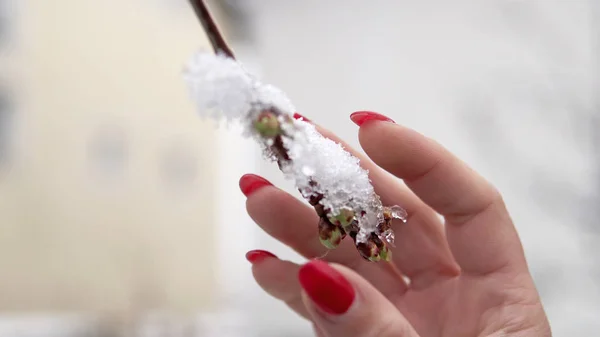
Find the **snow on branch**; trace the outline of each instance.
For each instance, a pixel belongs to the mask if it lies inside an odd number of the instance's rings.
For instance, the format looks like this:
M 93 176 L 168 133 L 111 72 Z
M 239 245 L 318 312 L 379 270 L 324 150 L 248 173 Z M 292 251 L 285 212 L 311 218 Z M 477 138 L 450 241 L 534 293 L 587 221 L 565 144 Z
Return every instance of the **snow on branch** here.
M 199 114 L 219 120 L 224 119 L 230 122 L 239 121 L 244 127 L 245 135 L 253 138 L 262 146 L 267 158 L 277 162 L 286 178 L 293 180 L 303 197 L 309 201 L 320 217 L 318 229 L 321 242 L 329 249 L 335 249 L 347 234 L 353 239 L 361 256 L 371 261 L 390 260 L 392 255 L 387 244 L 393 244 L 394 234 L 391 227 L 392 219 L 406 220 L 407 213 L 399 206 L 384 207 L 374 190 L 366 170 L 359 165 L 359 160 L 348 152 L 339 144 L 321 135 L 313 124 L 292 118 L 295 108 L 283 92 L 275 87 L 262 83 L 245 69 L 239 61 L 220 53 L 199 52 L 192 57 L 186 68 L 184 75 Z

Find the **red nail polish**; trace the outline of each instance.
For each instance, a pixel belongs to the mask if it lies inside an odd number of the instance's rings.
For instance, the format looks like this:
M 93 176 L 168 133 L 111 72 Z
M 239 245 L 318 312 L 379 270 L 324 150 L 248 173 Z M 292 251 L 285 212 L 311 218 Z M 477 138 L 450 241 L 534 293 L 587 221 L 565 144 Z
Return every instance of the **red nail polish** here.
M 368 121 L 383 121 L 388 122 L 395 123 L 393 120 L 385 116 L 378 113 L 366 111 L 359 111 L 351 114 L 350 117 L 351 120 L 360 127 L 361 126 Z
M 254 264 L 268 258 L 277 258 L 275 255 L 267 251 L 261 250 L 252 250 L 246 253 L 246 258 L 250 263 Z
M 273 186 L 270 182 L 263 178 L 259 176 L 252 174 L 246 174 L 241 177 L 239 183 L 240 188 L 242 192 L 245 196 L 248 196 L 256 191 L 261 188 L 267 186 Z
M 331 267 L 326 262 L 319 260 L 314 260 L 302 266 L 299 272 L 299 281 L 302 287 L 311 299 L 320 309 L 329 314 L 338 315 L 345 313 L 353 303 L 355 296 L 355 292 L 351 284 L 337 271 Z
M 309 119 L 305 117 L 298 113 L 294 113 L 293 116 L 294 119 L 303 121 L 308 123 L 312 123 L 313 122 Z

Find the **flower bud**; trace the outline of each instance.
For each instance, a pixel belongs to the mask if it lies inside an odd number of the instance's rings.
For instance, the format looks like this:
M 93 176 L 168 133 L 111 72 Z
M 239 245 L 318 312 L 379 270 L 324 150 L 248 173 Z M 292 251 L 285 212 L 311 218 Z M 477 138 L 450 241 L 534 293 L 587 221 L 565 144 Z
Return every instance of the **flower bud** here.
M 370 261 L 376 262 L 381 260 L 380 254 L 379 256 L 380 251 L 376 244 L 371 240 L 367 240 L 366 242 L 360 242 L 356 244 L 357 249 L 362 257 Z
M 386 261 L 391 261 L 392 257 L 392 253 L 387 245 L 373 232 L 366 242 L 358 242 L 356 245 L 358 250 L 362 257 L 370 261 L 376 262 L 381 260 Z
M 271 138 L 276 136 L 280 134 L 281 130 L 279 121 L 277 115 L 268 111 L 266 111 L 259 114 L 258 118 L 254 121 L 254 127 L 259 134 L 264 137 Z
M 334 249 L 338 247 L 342 240 L 345 236 L 345 232 L 340 227 L 333 224 L 322 218 L 320 218 L 318 232 L 319 230 L 319 237 L 320 241 L 323 245 L 329 249 Z
M 347 227 L 351 224 L 354 219 L 355 214 L 353 210 L 349 208 L 344 207 L 339 210 L 339 211 L 338 215 L 334 216 L 330 214 L 329 216 L 328 214 L 329 221 L 334 224 L 339 225 L 343 228 Z
M 380 250 L 379 255 L 381 259 L 381 260 L 385 261 L 389 261 L 388 262 L 392 260 L 392 253 L 389 249 L 387 245 L 384 245 Z

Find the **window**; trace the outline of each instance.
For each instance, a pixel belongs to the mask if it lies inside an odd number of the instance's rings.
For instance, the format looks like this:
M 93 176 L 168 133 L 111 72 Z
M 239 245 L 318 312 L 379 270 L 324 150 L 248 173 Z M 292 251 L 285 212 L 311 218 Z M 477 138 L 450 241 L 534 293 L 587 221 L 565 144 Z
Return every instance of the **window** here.
M 114 124 L 106 124 L 98 127 L 93 133 L 88 145 L 87 150 L 88 162 L 92 171 L 97 178 L 115 178 L 124 174 L 128 159 L 129 154 L 128 141 L 128 137 L 126 131 L 118 125 Z
M 179 140 L 171 143 L 166 146 L 159 155 L 159 171 L 160 177 L 167 191 L 176 193 L 177 194 L 194 191 L 198 179 L 200 167 L 199 163 L 200 159 L 198 154 L 199 150 L 190 143 Z

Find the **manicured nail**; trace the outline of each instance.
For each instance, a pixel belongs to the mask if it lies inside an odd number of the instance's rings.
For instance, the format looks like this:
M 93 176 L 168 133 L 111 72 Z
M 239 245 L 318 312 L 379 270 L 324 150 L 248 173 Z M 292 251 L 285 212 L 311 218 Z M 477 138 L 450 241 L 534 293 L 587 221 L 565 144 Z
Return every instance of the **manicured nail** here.
M 385 116 L 378 113 L 366 111 L 359 111 L 351 114 L 350 117 L 351 120 L 360 127 L 361 126 L 365 123 L 369 121 L 381 121 L 395 123 L 393 120 Z
M 266 186 L 273 186 L 270 182 L 263 178 L 259 176 L 252 174 L 245 174 L 240 178 L 239 185 L 242 192 L 245 196 L 249 196 L 256 191 Z
M 311 123 L 313 122 L 309 119 L 298 113 L 294 113 L 293 116 L 294 119 L 302 121 L 309 123 Z
M 271 258 L 277 258 L 275 255 L 267 251 L 261 250 L 252 250 L 246 253 L 246 258 L 250 263 L 255 264 L 266 259 Z
M 317 307 L 327 314 L 338 315 L 345 313 L 351 306 L 355 298 L 355 292 L 351 284 L 337 271 L 331 267 L 326 262 L 319 260 L 314 260 L 302 266 L 299 272 L 299 282 L 304 290 Z

